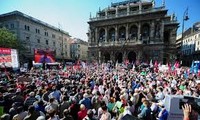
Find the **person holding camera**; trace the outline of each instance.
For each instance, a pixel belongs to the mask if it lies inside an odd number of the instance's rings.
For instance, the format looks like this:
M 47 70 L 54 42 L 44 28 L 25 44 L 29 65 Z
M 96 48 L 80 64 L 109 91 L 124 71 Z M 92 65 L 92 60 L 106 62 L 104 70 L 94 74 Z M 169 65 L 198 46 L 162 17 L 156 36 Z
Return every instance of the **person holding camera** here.
M 198 120 L 198 115 L 197 111 L 193 110 L 191 105 L 189 104 L 184 104 L 182 107 L 183 112 L 184 116 L 183 120 Z

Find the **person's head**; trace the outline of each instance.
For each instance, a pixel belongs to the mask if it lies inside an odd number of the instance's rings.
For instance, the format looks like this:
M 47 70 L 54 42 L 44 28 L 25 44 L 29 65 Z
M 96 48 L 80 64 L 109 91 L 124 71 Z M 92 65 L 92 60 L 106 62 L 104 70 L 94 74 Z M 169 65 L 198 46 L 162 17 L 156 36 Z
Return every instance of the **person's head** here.
M 115 98 L 113 97 L 111 97 L 110 100 L 111 103 L 114 103 L 115 102 Z
M 87 112 L 87 116 L 91 119 L 92 119 L 94 114 L 92 110 L 93 109 L 89 109 Z
M 3 114 L 0 118 L 2 120 L 10 120 L 10 115 L 8 114 Z
M 66 108 L 63 112 L 63 116 L 65 116 L 65 117 L 69 115 L 70 113 L 71 112 L 67 109 Z
M 45 117 L 44 116 L 40 116 L 35 120 L 45 120 Z
M 149 107 L 150 105 L 149 101 L 147 100 L 145 100 L 144 99 L 143 104 L 145 107 Z
M 56 112 L 53 108 L 49 110 L 48 113 L 50 117 L 53 117 L 55 114 Z
M 86 93 L 84 93 L 83 96 L 84 98 L 88 98 L 90 96 Z
M 32 105 L 28 107 L 28 112 L 31 114 L 35 111 L 35 107 Z
M 49 99 L 49 102 L 52 103 L 54 102 L 55 98 L 53 98 L 53 97 Z
M 145 103 L 143 102 L 147 99 L 143 97 L 141 100 L 142 103 Z
M 85 110 L 85 105 L 83 104 L 80 105 L 80 110 Z
M 53 86 L 52 89 L 54 92 L 56 90 L 56 86 Z
M 104 113 L 107 112 L 107 107 L 108 106 L 104 105 L 103 104 L 102 109 Z
M 65 95 L 62 97 L 62 101 L 68 101 L 69 99 L 69 97 Z
M 17 106 L 17 112 L 18 114 L 22 112 L 23 110 L 23 106 L 19 106 L 18 108 Z
M 101 101 L 100 104 L 100 106 L 102 106 L 106 105 L 105 101 Z
M 30 97 L 34 97 L 35 93 L 34 92 L 30 92 L 29 95 Z
M 163 90 L 162 86 L 161 88 L 160 86 L 157 90 L 159 91 L 157 92 L 162 92 Z

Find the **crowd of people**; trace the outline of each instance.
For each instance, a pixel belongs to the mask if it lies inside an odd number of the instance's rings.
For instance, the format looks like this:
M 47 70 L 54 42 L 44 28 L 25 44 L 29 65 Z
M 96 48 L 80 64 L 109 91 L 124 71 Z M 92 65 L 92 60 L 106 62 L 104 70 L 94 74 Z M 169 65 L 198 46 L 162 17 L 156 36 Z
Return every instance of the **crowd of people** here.
M 113 66 L 110 64 L 104 64 L 98 65 L 88 65 L 87 67 L 76 69 L 70 68 L 64 69 L 37 69 L 33 68 L 29 71 L 17 73 L 11 73 L 3 71 L 1 72 L 0 93 L 0 108 L 1 120 L 168 120 L 169 112 L 166 108 L 164 101 L 166 95 L 183 95 L 195 97 L 200 97 L 200 84 L 195 83 L 199 76 L 191 74 L 186 79 L 184 76 L 184 69 L 178 74 L 173 74 L 170 72 L 155 71 L 148 67 L 138 67 L 128 68 L 124 65 Z M 184 120 L 197 120 L 199 110 L 198 112 L 192 109 L 191 105 L 186 104 L 182 107 L 184 115 Z

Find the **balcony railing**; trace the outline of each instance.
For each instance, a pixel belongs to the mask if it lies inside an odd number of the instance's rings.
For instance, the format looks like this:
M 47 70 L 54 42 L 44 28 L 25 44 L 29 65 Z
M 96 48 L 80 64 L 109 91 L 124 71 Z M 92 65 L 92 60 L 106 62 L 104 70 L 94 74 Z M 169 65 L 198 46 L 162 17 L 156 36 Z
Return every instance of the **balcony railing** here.
M 92 18 L 90 18 L 91 21 L 95 21 L 99 20 L 110 19 L 120 17 L 132 15 L 143 14 L 147 13 L 154 12 L 162 10 L 164 10 L 164 7 L 158 7 L 156 8 L 148 9 L 133 11 L 128 12 L 130 13 L 126 12 L 123 12 L 118 14 L 114 14 L 105 16 L 101 16 Z

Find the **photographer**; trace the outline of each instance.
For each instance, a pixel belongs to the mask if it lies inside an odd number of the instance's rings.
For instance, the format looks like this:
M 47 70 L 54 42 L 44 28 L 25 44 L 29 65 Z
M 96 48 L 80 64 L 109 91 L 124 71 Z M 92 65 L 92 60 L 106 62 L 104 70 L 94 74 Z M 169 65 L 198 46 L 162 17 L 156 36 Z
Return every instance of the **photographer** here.
M 183 112 L 184 116 L 183 120 L 198 120 L 198 115 L 197 111 L 193 110 L 191 106 L 191 105 L 188 104 L 184 104 L 182 107 Z

